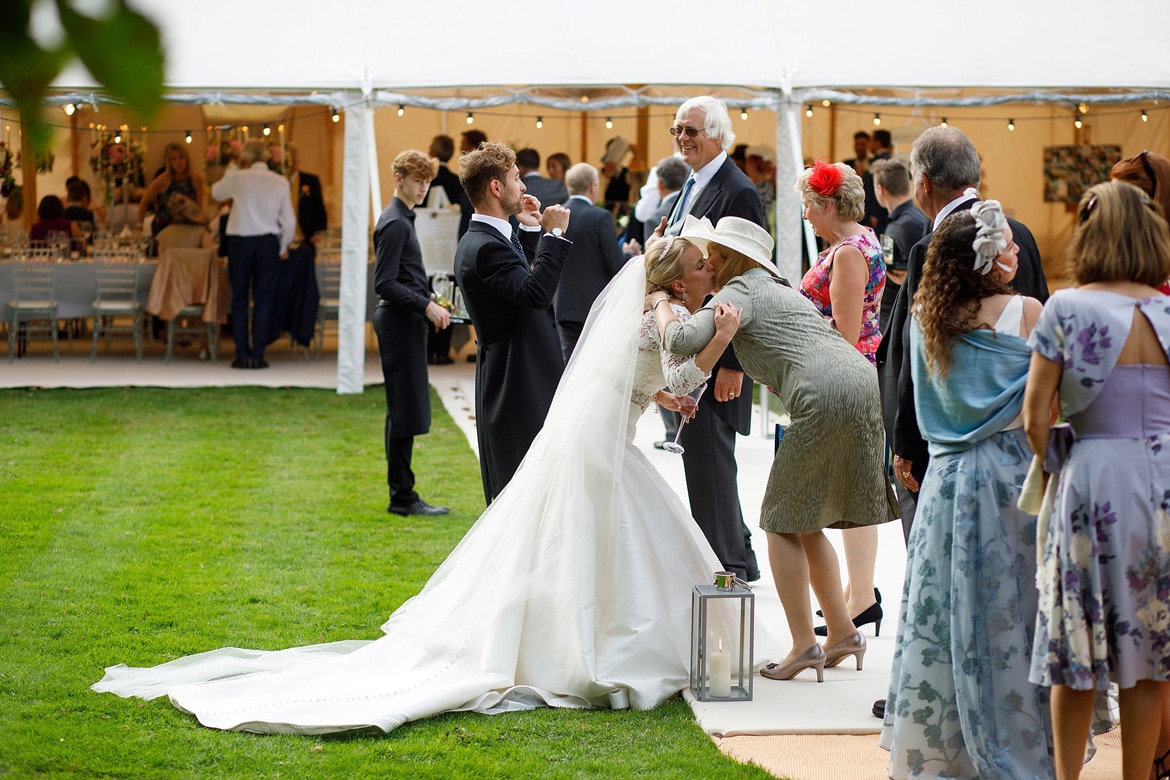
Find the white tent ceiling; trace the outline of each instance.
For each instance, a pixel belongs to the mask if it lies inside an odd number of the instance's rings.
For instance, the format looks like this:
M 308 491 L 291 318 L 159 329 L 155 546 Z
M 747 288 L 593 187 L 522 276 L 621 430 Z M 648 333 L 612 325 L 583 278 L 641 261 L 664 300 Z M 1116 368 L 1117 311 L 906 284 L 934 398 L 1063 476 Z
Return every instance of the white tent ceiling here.
M 129 0 L 160 26 L 166 58 L 166 90 L 170 100 L 194 103 L 317 103 L 346 109 L 345 140 L 343 304 L 338 366 L 338 392 L 360 392 L 364 345 L 365 264 L 370 200 L 379 209 L 373 106 L 399 103 L 456 111 L 525 101 L 578 111 L 637 105 L 677 105 L 683 98 L 706 92 L 723 97 L 730 105 L 777 111 L 778 178 L 794 179 L 801 165 L 801 103 L 828 97 L 837 102 L 882 105 L 976 105 L 994 101 L 1049 102 L 1170 100 L 1170 3 L 1165 0 L 1116 0 L 1105 7 L 1083 0 L 1055 4 L 1031 0 L 986 0 L 980 3 L 945 3 L 934 0 L 798 2 L 791 0 L 732 0 L 712 4 L 595 0 L 589 4 L 549 3 L 530 5 L 474 0 L 423 3 L 379 0 L 292 0 L 277 4 L 216 0 L 185 4 L 168 0 Z M 55 81 L 55 102 L 102 100 L 85 69 L 73 65 Z M 800 256 L 798 228 L 777 226 L 780 267 Z M 776 209 L 797 210 L 792 193 L 781 190 Z M 77 0 L 80 5 L 101 7 L 101 0 Z
M 789 0 L 736 0 L 707 4 L 597 0 L 586 5 L 562 3 L 523 4 L 459 0 L 434 3 L 338 0 L 270 4 L 217 0 L 181 4 L 168 0 L 133 0 L 131 4 L 159 22 L 168 59 L 165 83 L 172 89 L 358 90 L 483 85 L 709 84 L 786 90 L 813 87 L 1073 87 L 1077 88 L 1170 87 L 1170 4 L 1162 0 L 1117 0 L 1105 6 L 1085 0 L 1051 3 L 1034 0 L 986 0 L 980 3 L 940 3 L 935 0 L 804 2 Z M 91 83 L 82 70 L 70 70 L 57 84 L 80 87 Z

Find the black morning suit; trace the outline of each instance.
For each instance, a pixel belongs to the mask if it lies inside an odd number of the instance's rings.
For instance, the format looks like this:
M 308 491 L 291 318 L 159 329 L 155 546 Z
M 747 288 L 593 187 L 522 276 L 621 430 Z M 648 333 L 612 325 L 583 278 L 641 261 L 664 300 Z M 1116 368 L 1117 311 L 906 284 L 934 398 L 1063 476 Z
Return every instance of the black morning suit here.
M 910 354 L 910 338 L 911 326 L 909 312 L 922 272 L 933 229 L 932 224 L 925 235 L 910 251 L 906 280 L 896 299 L 890 317 L 888 330 L 879 345 L 876 355 L 878 366 L 883 414 L 887 440 L 894 454 L 912 462 L 911 472 L 920 485 L 925 474 L 929 457 L 927 444 L 919 432 L 914 402 Z M 1008 218 L 1014 240 L 1020 248 L 1017 274 L 1010 286 L 1016 291 L 1044 302 L 1049 294 L 1038 248 L 1030 230 L 1020 222 Z M 912 512 L 907 512 L 907 503 L 900 500 L 903 509 L 903 529 L 907 539 L 913 518 Z M 971 198 L 956 207 L 952 213 L 970 209 L 977 199 Z M 904 489 L 899 485 L 900 499 Z M 913 502 L 917 502 L 917 494 L 913 494 Z
M 743 371 L 730 344 L 717 362 L 700 401 L 697 415 L 683 427 L 680 440 L 685 449 L 683 460 L 691 512 L 725 569 L 750 580 L 758 577 L 758 565 L 750 544 L 750 532 L 744 523 L 739 499 L 735 453 L 735 434 L 750 434 L 753 382 L 745 373 L 740 395 L 726 402 L 715 401 L 714 390 L 719 369 Z M 765 227 L 765 219 L 758 191 L 753 182 L 727 157 L 713 178 L 691 201 L 687 213 L 699 217 L 707 217 L 714 225 L 724 216 L 740 217 Z M 681 218 L 666 232 L 677 233 L 683 222 Z
M 531 267 L 494 226 L 474 220 L 460 240 L 454 260 L 455 275 L 477 335 L 475 406 L 482 481 L 488 504 L 509 482 L 544 422 L 563 370 L 560 343 L 550 307 L 572 243 L 562 238 L 541 236 L 533 254 L 536 231 L 518 231 L 529 258 L 536 257 Z
M 573 243 L 555 295 L 553 307 L 564 359 L 566 364 L 580 336 L 582 328 L 595 299 L 624 264 L 625 258 L 618 244 L 612 212 L 594 205 L 581 197 L 570 197 L 566 204 L 571 214 L 569 227 L 566 235 Z

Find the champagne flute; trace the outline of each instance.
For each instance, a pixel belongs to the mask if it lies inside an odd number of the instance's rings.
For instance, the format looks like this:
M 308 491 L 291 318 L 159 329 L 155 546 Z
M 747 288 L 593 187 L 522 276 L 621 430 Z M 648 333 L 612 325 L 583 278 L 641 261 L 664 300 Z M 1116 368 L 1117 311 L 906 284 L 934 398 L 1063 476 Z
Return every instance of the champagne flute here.
M 698 400 L 706 389 L 708 384 L 704 383 L 692 391 L 685 396 L 695 401 L 693 405 L 687 404 L 683 404 L 680 412 L 682 419 L 673 441 L 667 442 L 662 445 L 663 450 L 671 453 L 682 455 L 686 449 L 678 443 L 683 428 L 688 421 L 692 419 L 697 411 Z M 684 410 L 689 406 L 689 414 Z

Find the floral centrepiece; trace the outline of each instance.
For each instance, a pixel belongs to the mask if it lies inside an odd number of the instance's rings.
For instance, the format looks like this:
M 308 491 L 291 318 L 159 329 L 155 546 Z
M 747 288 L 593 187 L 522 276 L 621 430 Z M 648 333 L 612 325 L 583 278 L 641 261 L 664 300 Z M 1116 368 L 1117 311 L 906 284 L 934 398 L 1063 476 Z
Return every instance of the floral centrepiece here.
M 90 165 L 97 178 L 97 185 L 104 194 L 104 201 L 108 204 L 112 202 L 115 187 L 127 178 L 134 184 L 141 186 L 146 162 L 146 146 L 143 141 L 126 138 L 117 142 L 112 134 L 103 134 L 91 144 Z

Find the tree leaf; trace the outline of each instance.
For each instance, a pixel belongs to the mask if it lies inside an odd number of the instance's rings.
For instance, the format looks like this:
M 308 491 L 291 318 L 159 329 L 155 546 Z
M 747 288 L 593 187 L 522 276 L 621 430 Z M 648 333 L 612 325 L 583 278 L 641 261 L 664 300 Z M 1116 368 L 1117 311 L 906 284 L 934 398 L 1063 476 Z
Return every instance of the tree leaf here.
M 16 100 L 22 119 L 35 139 L 41 139 L 40 124 L 41 102 L 50 85 L 62 68 L 67 56 L 67 51 L 63 46 L 52 50 L 44 50 L 32 38 L 29 31 L 31 0 L 19 0 L 5 8 L 5 22 L 0 27 L 0 51 L 4 52 L 0 59 L 0 85 Z
M 99 19 L 86 16 L 74 11 L 68 0 L 55 1 L 70 44 L 93 76 L 115 96 L 123 99 L 140 113 L 144 119 L 149 118 L 160 105 L 163 91 L 164 61 L 158 29 L 152 21 L 127 6 L 126 0 L 113 0 L 111 12 Z

